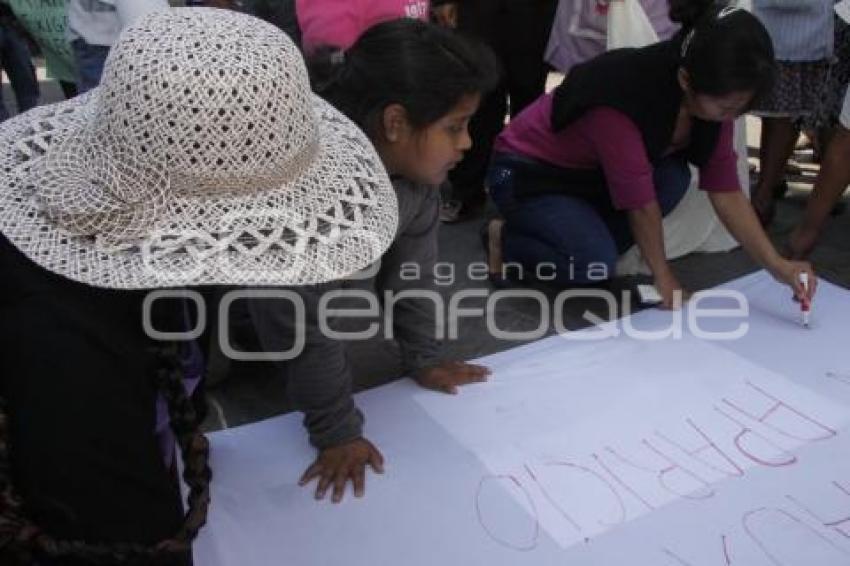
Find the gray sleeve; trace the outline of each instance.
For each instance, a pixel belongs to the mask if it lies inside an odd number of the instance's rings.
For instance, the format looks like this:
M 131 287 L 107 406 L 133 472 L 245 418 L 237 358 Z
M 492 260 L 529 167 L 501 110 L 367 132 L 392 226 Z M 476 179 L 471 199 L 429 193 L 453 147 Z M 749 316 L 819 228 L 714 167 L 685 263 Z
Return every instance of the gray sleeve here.
M 274 362 L 278 373 L 286 381 L 287 393 L 296 408 L 304 413 L 304 424 L 308 431 L 311 444 L 320 449 L 341 444 L 361 436 L 364 420 L 362 413 L 355 406 L 352 394 L 352 378 L 343 343 L 329 339 L 320 332 L 317 317 L 319 299 L 324 292 L 333 289 L 329 285 L 284 290 L 294 292 L 304 302 L 304 317 L 298 316 L 291 300 L 248 299 L 248 308 L 261 345 L 266 352 L 280 352 L 292 349 L 297 337 L 304 340 L 301 354 L 291 360 Z
M 407 206 L 418 206 L 410 221 L 383 257 L 380 271 L 375 285 L 383 301 L 387 292 L 397 295 L 406 291 L 436 292 L 434 276 L 434 268 L 438 255 L 439 193 L 431 188 L 419 187 L 414 190 L 429 190 L 428 195 L 423 199 L 410 199 L 410 195 L 402 190 L 398 192 L 400 211 Z M 403 298 L 390 304 L 384 301 L 384 308 L 391 311 L 394 335 L 401 348 L 404 370 L 409 374 L 440 362 L 441 345 L 437 338 L 437 326 L 436 307 L 434 301 L 423 296 L 416 298 Z M 418 266 L 419 279 L 410 278 L 412 272 L 408 269 L 402 269 L 405 264 Z

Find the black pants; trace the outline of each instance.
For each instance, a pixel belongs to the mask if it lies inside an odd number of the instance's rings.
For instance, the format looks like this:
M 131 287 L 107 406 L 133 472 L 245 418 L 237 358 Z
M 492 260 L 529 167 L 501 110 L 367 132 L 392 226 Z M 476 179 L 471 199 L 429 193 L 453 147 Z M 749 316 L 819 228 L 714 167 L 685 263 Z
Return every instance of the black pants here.
M 503 128 L 506 114 L 514 116 L 543 94 L 549 67 L 544 60 L 544 53 L 551 30 L 557 4 L 556 0 L 466 0 L 460 3 L 458 26 L 461 32 L 484 42 L 494 49 L 503 66 L 503 79 L 497 88 L 483 99 L 480 108 L 470 125 L 473 146 L 464 159 L 449 175 L 453 187 L 453 198 L 471 206 L 485 201 L 484 182 L 495 139 Z

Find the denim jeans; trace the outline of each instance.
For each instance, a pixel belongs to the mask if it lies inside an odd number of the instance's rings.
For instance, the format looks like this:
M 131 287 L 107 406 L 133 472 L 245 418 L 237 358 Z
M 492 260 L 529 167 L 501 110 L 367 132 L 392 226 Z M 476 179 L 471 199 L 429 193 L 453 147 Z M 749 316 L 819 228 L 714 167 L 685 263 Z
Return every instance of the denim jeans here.
M 109 46 L 92 45 L 79 38 L 74 40 L 71 44 L 77 69 L 78 78 L 77 85 L 78 93 L 82 94 L 98 86 L 110 48 Z
M 19 113 L 24 112 L 37 105 L 39 100 L 40 90 L 29 49 L 24 39 L 13 29 L 6 26 L 0 26 L 0 62 L 2 62 L 2 68 L 8 76 L 14 93 Z M 0 98 L 0 121 L 4 120 L 9 117 L 7 109 Z
M 502 237 L 504 261 L 522 264 L 525 272 L 535 272 L 541 264 L 548 264 L 547 277 L 554 268 L 554 282 L 560 285 L 584 285 L 614 276 L 618 257 L 634 243 L 627 214 L 614 208 L 604 187 L 598 187 L 595 192 L 579 189 L 571 193 L 565 172 L 563 192 L 547 192 L 526 197 L 516 197 L 518 183 L 553 183 L 552 167 L 540 166 L 540 176 L 535 175 L 535 165 L 527 163 L 518 164 L 512 156 L 496 155 L 489 171 L 488 184 L 491 196 L 505 221 Z M 690 169 L 683 158 L 671 157 L 659 163 L 655 170 L 656 198 L 664 215 L 672 211 L 684 195 L 690 183 Z

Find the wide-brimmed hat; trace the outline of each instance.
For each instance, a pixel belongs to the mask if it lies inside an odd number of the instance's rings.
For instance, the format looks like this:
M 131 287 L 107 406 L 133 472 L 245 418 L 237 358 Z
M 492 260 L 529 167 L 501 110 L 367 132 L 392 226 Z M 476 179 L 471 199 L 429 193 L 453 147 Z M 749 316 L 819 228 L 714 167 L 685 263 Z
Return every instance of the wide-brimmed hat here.
M 0 129 L 0 231 L 24 254 L 47 270 L 93 286 L 130 289 L 207 284 L 248 285 L 293 285 L 318 283 L 345 277 L 375 262 L 392 242 L 397 226 L 397 199 L 378 155 L 364 134 L 349 120 L 311 92 L 304 62 L 296 47 L 282 31 L 253 17 L 226 10 L 180 8 L 153 13 L 125 30 L 109 54 L 100 86 L 86 95 L 58 104 L 38 108 L 5 122 Z

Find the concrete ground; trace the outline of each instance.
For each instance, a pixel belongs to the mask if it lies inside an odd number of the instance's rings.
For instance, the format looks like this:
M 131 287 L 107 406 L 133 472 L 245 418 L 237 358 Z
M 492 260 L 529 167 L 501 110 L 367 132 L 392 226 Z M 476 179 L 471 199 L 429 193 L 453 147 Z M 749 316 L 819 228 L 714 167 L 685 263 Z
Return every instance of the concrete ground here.
M 268 364 L 241 362 L 227 364 L 216 358 L 213 364 L 215 383 L 207 392 L 212 406 L 206 426 L 211 430 L 248 423 L 282 413 L 289 409 L 284 392 L 284 385 Z M 485 261 L 478 234 L 483 218 L 452 225 L 443 225 L 440 236 L 440 260 L 457 266 L 454 285 L 440 288 L 447 303 L 450 295 L 464 289 L 491 289 L 488 283 L 471 280 L 466 272 L 467 264 Z M 757 267 L 740 249 L 728 253 L 692 255 L 671 263 L 685 286 L 692 290 L 706 289 L 751 272 Z M 354 374 L 356 391 L 375 387 L 401 377 L 398 353 L 395 344 L 379 339 L 351 344 L 348 350 Z M 850 289 L 850 214 L 846 211 L 833 219 L 811 259 L 821 278 Z M 517 346 L 518 342 L 500 340 L 489 335 L 484 318 L 465 318 L 460 321 L 460 339 L 445 342 L 445 354 L 448 359 L 472 359 Z M 777 217 L 769 230 L 772 238 L 780 249 L 796 222 L 800 219 L 816 168 L 800 155 L 805 175 L 795 177 L 789 195 L 779 203 Z M 538 327 L 541 319 L 540 306 L 529 298 L 499 301 L 495 314 L 499 328 L 512 331 L 532 330 Z M 606 310 L 601 301 L 569 301 L 564 308 L 564 324 L 572 330 L 589 325 L 582 316 L 586 309 L 606 317 Z M 42 84 L 42 100 L 46 103 L 62 100 L 56 83 L 44 80 Z M 752 155 L 757 154 L 758 120 L 751 119 L 748 139 Z M 637 281 L 632 277 L 612 282 L 613 289 L 631 289 Z M 14 109 L 7 81 L 4 81 L 3 96 L 9 109 Z M 483 307 L 487 300 L 481 298 L 464 301 L 464 307 Z M 548 297 L 553 297 L 558 290 L 537 287 Z M 845 194 L 844 201 L 850 203 L 850 195 Z

